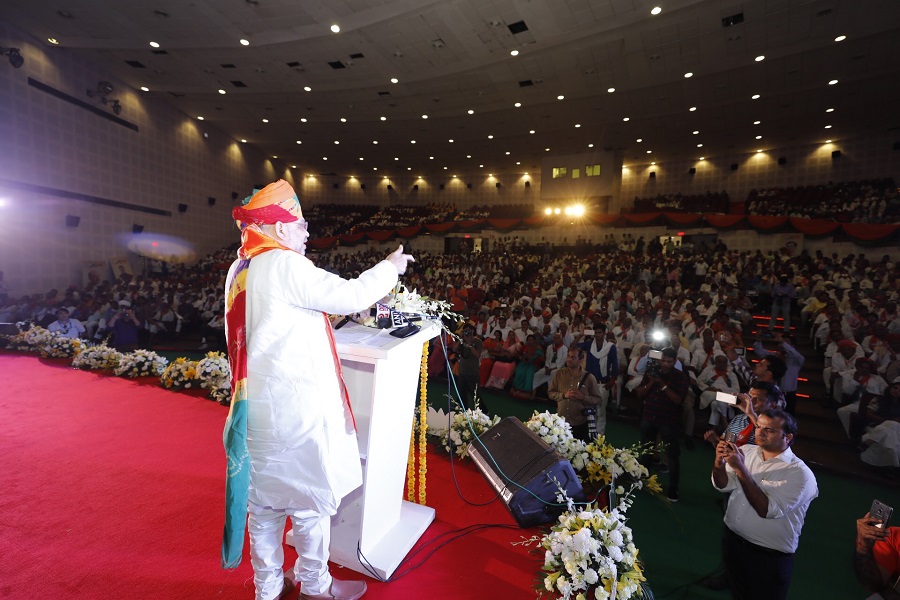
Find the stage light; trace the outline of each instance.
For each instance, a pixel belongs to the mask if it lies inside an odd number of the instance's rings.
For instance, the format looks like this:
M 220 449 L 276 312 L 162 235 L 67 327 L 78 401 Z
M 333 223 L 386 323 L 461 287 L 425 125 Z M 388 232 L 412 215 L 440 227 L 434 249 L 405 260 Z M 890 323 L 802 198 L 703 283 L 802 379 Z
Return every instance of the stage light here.
M 547 207 L 544 212 L 545 212 L 546 215 L 551 215 L 552 213 L 552 209 L 549 207 Z

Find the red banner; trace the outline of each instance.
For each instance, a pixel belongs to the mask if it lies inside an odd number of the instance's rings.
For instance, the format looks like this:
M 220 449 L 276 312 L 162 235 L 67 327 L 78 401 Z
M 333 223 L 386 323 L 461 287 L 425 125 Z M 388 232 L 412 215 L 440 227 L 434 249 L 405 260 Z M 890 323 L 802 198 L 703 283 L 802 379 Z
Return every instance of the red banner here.
M 734 227 L 744 220 L 744 215 L 738 214 L 730 214 L 726 215 L 704 215 L 705 220 L 712 226 L 716 228 L 729 228 Z
M 416 236 L 422 230 L 422 225 L 414 225 L 414 226 L 399 228 L 395 231 L 400 237 L 409 238 Z
M 749 215 L 746 217 L 752 228 L 762 231 L 769 231 L 782 228 L 788 223 L 788 218 L 783 216 L 769 216 Z
M 789 221 L 792 227 L 805 235 L 816 236 L 821 236 L 829 234 L 837 230 L 841 225 L 834 221 L 815 219 L 806 219 L 791 217 Z
M 448 222 L 450 223 L 432 224 L 425 224 L 424 226 L 429 232 L 436 233 L 442 233 L 447 232 L 451 230 L 456 227 L 456 222 Z
M 891 235 L 897 231 L 898 224 L 875 224 L 853 223 L 846 223 L 841 226 L 846 234 L 856 239 L 868 241 L 880 239 Z
M 497 229 L 506 230 L 512 229 L 521 223 L 523 221 L 520 219 L 487 219 L 487 222 L 493 227 Z
M 378 242 L 382 242 L 386 241 L 392 237 L 396 234 L 396 230 L 382 230 L 378 231 L 367 232 L 366 235 L 370 240 Z
M 663 216 L 672 223 L 679 225 L 691 225 L 698 222 L 702 219 L 702 215 L 698 214 L 669 212 L 662 212 Z

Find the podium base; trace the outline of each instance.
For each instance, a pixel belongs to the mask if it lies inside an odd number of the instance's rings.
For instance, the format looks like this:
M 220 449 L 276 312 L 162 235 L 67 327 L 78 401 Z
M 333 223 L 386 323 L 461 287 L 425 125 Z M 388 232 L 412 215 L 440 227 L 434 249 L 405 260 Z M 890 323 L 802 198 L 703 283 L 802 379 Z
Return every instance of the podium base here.
M 370 577 L 374 572 L 380 579 L 388 579 L 434 520 L 435 510 L 430 507 L 404 501 L 401 504 L 399 520 L 381 539 L 371 543 L 361 545 L 363 558 L 366 563 L 365 568 L 358 554 L 359 538 L 352 536 L 352 528 L 333 527 L 330 548 L 330 561 Z M 293 532 L 288 529 L 285 542 L 293 547 Z

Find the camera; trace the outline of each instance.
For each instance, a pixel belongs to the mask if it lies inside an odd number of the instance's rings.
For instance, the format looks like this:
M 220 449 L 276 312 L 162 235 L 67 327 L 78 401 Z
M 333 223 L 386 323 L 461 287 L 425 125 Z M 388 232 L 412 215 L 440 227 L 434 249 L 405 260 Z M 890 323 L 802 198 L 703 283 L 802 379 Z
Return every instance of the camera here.
M 645 371 L 646 375 L 653 377 L 659 377 L 661 367 L 660 360 L 663 356 L 662 350 L 650 350 L 648 353 L 648 358 Z
M 716 400 L 723 403 L 733 405 L 737 405 L 737 397 L 735 394 L 731 394 L 719 391 L 716 391 Z

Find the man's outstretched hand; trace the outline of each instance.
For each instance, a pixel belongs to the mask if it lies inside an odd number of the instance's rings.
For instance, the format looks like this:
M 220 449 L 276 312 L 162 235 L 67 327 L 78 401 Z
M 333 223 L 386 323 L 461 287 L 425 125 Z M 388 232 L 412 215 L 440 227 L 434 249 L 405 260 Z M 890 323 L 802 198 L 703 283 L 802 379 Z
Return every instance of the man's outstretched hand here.
M 403 253 L 403 246 L 401 243 L 397 249 L 388 256 L 386 260 L 393 264 L 397 268 L 398 274 L 403 275 L 407 268 L 409 262 L 416 262 L 412 255 Z

